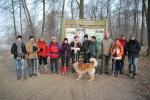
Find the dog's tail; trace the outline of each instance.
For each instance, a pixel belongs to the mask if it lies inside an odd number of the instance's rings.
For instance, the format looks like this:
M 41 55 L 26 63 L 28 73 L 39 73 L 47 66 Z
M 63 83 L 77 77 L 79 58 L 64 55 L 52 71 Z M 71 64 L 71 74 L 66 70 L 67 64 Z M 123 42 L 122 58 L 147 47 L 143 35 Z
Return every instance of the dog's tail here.
M 91 64 L 95 67 L 97 67 L 98 63 L 96 59 L 94 58 L 90 58 L 90 60 Z

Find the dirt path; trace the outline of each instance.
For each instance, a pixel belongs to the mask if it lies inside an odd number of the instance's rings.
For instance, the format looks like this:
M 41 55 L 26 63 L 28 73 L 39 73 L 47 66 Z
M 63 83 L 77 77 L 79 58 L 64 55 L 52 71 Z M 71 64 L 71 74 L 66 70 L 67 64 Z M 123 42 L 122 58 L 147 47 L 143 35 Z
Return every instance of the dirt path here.
M 150 65 L 149 67 L 150 62 L 144 63 L 145 59 L 141 59 L 139 69 L 140 74 L 138 79 L 136 80 L 132 80 L 127 77 L 127 76 L 123 75 L 118 77 L 103 75 L 99 75 L 96 77 L 96 81 L 91 82 L 87 82 L 89 77 L 85 75 L 82 80 L 78 81 L 75 80 L 77 75 L 73 74 L 64 77 L 60 75 L 54 75 L 56 74 L 50 75 L 42 75 L 41 74 L 39 78 L 29 78 L 26 80 L 19 80 L 21 81 L 16 80 L 15 65 L 12 59 L 12 58 L 8 52 L 7 52 L 0 53 L 0 100 L 150 100 L 150 81 L 149 83 L 150 77 Z M 148 68 L 144 70 L 142 70 L 143 68 L 142 67 Z

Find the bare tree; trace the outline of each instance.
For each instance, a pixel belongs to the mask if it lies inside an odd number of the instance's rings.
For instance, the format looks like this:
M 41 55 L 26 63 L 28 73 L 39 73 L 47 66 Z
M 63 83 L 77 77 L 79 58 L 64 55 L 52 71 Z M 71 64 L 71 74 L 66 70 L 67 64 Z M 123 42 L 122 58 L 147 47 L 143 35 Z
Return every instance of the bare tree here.
M 79 9 L 79 17 L 80 19 L 84 19 L 84 0 L 80 0 L 80 4 L 78 1 L 78 0 L 75 1 L 77 2 Z
M 19 13 L 20 19 L 20 31 L 21 35 L 23 35 L 23 31 L 21 30 L 23 30 L 22 25 L 22 5 L 21 0 L 19 0 L 20 10 L 20 15 Z
M 144 35 L 145 26 L 145 22 L 146 8 L 146 4 L 145 0 L 142 0 L 142 20 L 141 31 L 140 42 L 143 47 L 144 43 L 144 39 L 145 33 Z
M 17 37 L 17 34 L 16 23 L 15 13 L 14 8 L 14 0 L 11 0 L 12 9 L 13 19 L 14 29 L 15 37 Z
M 26 0 L 21 0 L 22 2 L 23 7 L 26 18 L 27 19 L 30 30 L 31 34 L 34 35 L 35 35 L 34 32 L 34 28 L 33 24 L 29 10 L 27 6 Z
M 65 0 L 63 0 L 62 11 L 61 20 L 61 24 L 60 33 L 59 40 L 63 40 L 64 36 L 63 33 L 64 35 L 63 30 L 64 18 L 64 10 L 65 4 Z
M 147 40 L 148 38 L 148 43 L 147 56 L 150 56 L 150 26 L 149 28 L 150 24 L 150 0 L 148 0 L 148 4 L 147 17 L 147 27 L 148 33 L 148 37 Z
M 43 0 L 43 17 L 42 30 L 41 35 L 43 35 L 45 24 L 45 0 Z

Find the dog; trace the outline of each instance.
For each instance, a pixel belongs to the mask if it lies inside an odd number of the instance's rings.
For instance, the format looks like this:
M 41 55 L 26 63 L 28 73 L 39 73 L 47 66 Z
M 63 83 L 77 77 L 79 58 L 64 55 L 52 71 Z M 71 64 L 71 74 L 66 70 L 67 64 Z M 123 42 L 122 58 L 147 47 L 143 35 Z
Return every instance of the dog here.
M 78 75 L 77 81 L 78 80 L 80 80 L 81 79 L 83 74 L 88 73 L 90 77 L 90 80 L 89 81 L 95 80 L 95 71 L 96 71 L 95 67 L 97 67 L 98 63 L 96 59 L 94 58 L 90 58 L 90 63 L 79 63 L 78 61 L 73 64 L 73 66 Z

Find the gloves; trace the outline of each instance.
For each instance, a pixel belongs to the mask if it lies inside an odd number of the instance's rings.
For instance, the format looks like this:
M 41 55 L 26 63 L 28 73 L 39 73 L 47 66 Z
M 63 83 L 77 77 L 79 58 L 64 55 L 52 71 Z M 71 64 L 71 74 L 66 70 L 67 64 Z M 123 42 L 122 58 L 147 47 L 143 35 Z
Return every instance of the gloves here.
M 33 51 L 37 51 L 38 49 L 38 47 L 37 46 L 33 46 Z
M 40 52 L 44 51 L 43 50 L 43 48 L 40 48 Z

